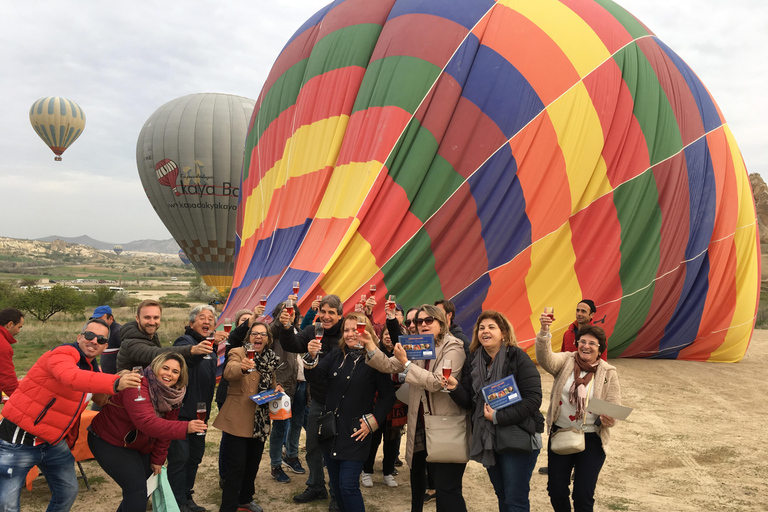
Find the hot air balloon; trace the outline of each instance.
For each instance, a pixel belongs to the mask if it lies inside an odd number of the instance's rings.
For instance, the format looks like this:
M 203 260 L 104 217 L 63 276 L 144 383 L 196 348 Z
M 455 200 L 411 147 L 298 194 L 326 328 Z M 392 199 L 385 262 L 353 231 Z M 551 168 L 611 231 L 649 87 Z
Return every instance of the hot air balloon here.
M 62 161 L 61 155 L 81 134 L 85 126 L 85 116 L 81 107 L 73 101 L 59 97 L 45 97 L 34 102 L 29 113 L 31 123 L 38 135 L 55 154 L 54 161 Z
M 123 247 L 120 245 L 115 245 L 113 248 L 113 250 L 116 255 L 120 255 L 123 251 Z
M 547 306 L 558 308 L 554 339 L 561 337 L 582 297 L 596 301 L 595 322 L 609 334 L 609 356 L 738 361 L 744 356 L 753 328 L 760 287 L 759 248 L 755 211 L 745 166 L 732 132 L 707 89 L 682 59 L 630 13 L 609 0 L 524 0 L 500 3 L 491 0 L 343 1 L 331 3 L 311 18 L 290 38 L 274 65 L 259 96 L 247 137 L 238 220 L 240 242 L 228 312 L 249 306 L 262 294 L 268 294 L 270 306 L 289 295 L 292 281 L 300 281 L 304 308 L 317 294 L 338 293 L 349 308 L 372 283 L 378 286 L 377 298 L 392 294 L 407 307 L 449 297 L 457 305 L 457 321 L 467 333 L 483 308 L 501 310 L 511 319 L 522 347 L 531 353 L 540 312 Z
M 185 266 L 191 264 L 190 260 L 187 257 L 183 251 L 183 250 L 180 249 L 178 253 L 178 255 L 180 259 Z
M 206 283 L 222 291 L 230 286 L 234 268 L 236 213 L 244 145 L 248 122 L 254 106 L 254 100 L 238 96 L 211 93 L 189 95 L 175 99 L 158 108 L 145 123 L 139 135 L 136 152 L 138 170 L 145 191 L 152 205 L 186 256 L 200 273 Z

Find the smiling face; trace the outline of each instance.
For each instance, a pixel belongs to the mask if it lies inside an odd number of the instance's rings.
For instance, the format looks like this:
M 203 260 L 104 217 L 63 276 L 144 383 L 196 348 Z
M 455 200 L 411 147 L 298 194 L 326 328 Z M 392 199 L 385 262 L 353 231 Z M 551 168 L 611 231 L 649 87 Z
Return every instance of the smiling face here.
M 337 310 L 328 304 L 324 304 L 320 309 L 318 313 L 318 316 L 322 325 L 324 329 L 329 329 L 338 323 L 341 317 Z
M 484 348 L 488 354 L 492 356 L 496 354 L 502 345 L 503 338 L 503 334 L 498 324 L 492 318 L 486 318 L 479 323 L 477 333 L 478 341 Z
M 136 320 L 140 329 L 151 338 L 157 331 L 159 329 L 161 317 L 161 309 L 156 306 L 145 306 L 137 313 Z
M 407 327 L 409 335 L 410 334 L 417 334 L 417 330 L 415 322 L 415 319 L 418 311 L 416 310 L 411 310 L 413 311 L 409 311 L 407 315 L 406 320 L 410 321 L 409 325 Z
M 382 332 L 382 337 L 381 337 L 383 345 L 390 351 L 394 348 L 393 347 L 392 341 L 389 333 L 387 329 L 385 328 Z
M 577 306 L 576 313 L 576 321 L 579 326 L 583 326 L 588 324 L 592 319 L 595 314 L 591 312 L 591 309 L 589 305 L 583 302 L 579 302 Z
M 577 342 L 578 347 L 577 352 L 581 360 L 582 360 L 590 364 L 594 364 L 600 356 L 599 343 L 598 339 L 593 334 L 584 334 Z
M 89 341 L 82 333 L 78 335 L 77 342 L 80 349 L 89 361 L 101 354 L 107 346 L 107 343 L 101 344 L 98 343 L 98 338 L 94 338 Z M 89 331 L 98 336 L 102 336 L 108 339 L 109 333 L 109 329 L 101 324 L 95 323 L 90 323 L 85 326 L 85 331 Z
M 156 375 L 160 381 L 168 387 L 173 387 L 179 379 L 181 372 L 181 368 L 179 362 L 174 359 L 167 359 L 160 367 Z
M 250 332 L 249 336 L 249 340 L 253 347 L 255 351 L 260 355 L 266 347 L 269 340 L 266 326 L 258 324 L 253 326 Z
M 207 337 L 210 332 L 212 332 L 216 321 L 215 317 L 211 311 L 204 309 L 196 316 L 194 321 L 190 323 L 190 328 L 204 337 Z
M 343 330 L 343 338 L 345 343 L 348 348 L 356 348 L 359 344 L 359 340 L 357 332 L 357 321 L 355 317 L 350 317 L 345 320 Z
M 439 336 L 441 331 L 441 323 L 435 318 L 430 315 L 425 311 L 419 311 L 417 317 L 419 325 L 417 325 L 418 333 L 423 335 L 426 334 L 433 334 L 437 340 Z M 428 323 L 428 319 L 432 319 L 431 323 Z

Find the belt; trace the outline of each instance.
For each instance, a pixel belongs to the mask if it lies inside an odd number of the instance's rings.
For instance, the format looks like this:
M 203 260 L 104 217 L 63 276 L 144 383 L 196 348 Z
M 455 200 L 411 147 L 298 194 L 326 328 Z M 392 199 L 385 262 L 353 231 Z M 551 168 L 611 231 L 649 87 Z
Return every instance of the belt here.
M 9 443 L 30 446 L 38 446 L 47 442 L 39 437 L 37 437 L 15 425 L 15 424 L 4 418 L 2 422 L 6 428 L 0 428 L 0 439 Z

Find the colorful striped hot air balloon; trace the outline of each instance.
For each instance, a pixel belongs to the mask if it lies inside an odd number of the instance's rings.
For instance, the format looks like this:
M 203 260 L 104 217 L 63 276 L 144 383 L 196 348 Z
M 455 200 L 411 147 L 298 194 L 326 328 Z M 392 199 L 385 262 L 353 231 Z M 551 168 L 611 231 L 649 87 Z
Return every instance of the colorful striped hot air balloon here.
M 81 134 L 85 126 L 85 116 L 81 107 L 73 101 L 59 97 L 47 97 L 40 99 L 33 103 L 29 114 L 31 123 L 38 135 L 55 154 L 54 161 L 62 161 L 61 155 Z
M 272 305 L 288 296 L 292 281 L 300 281 L 304 308 L 317 294 L 338 293 L 349 307 L 374 283 L 381 297 L 394 293 L 406 307 L 449 297 L 457 306 L 457 320 L 467 331 L 483 308 L 505 311 L 530 354 L 541 310 L 552 305 L 560 313 L 553 330 L 561 334 L 573 319 L 576 304 L 583 298 L 593 299 L 599 308 L 594 320 L 609 333 L 609 357 L 649 357 L 720 361 L 740 361 L 750 340 L 759 294 L 759 250 L 755 212 L 746 170 L 735 139 L 708 90 L 685 62 L 631 14 L 609 0 L 472 0 L 378 1 L 335 1 L 307 21 L 291 38 L 276 61 L 258 99 L 247 137 L 238 223 L 240 242 L 228 311 L 250 306 L 264 292 Z

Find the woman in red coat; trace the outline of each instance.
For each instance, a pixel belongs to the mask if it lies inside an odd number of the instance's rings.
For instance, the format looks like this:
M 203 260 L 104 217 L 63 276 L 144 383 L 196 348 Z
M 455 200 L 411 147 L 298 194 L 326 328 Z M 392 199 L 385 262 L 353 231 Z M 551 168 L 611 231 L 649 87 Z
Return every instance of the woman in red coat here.
M 119 508 L 123 512 L 142 512 L 146 511 L 147 495 L 146 480 L 152 474 L 160 473 L 171 440 L 185 438 L 188 433 L 206 431 L 207 425 L 201 420 L 177 421 L 188 378 L 186 365 L 183 357 L 173 352 L 166 352 L 156 357 L 144 373 L 140 393 L 146 400 L 138 400 L 139 388 L 128 388 L 111 397 L 99 414 L 95 416 L 89 429 L 88 444 L 94 456 L 101 466 L 122 488 L 123 500 Z

